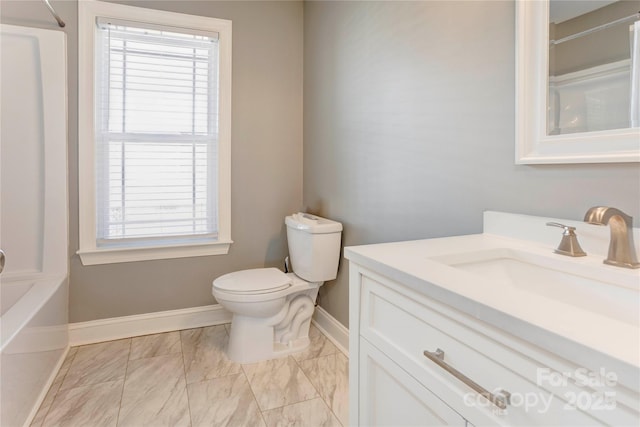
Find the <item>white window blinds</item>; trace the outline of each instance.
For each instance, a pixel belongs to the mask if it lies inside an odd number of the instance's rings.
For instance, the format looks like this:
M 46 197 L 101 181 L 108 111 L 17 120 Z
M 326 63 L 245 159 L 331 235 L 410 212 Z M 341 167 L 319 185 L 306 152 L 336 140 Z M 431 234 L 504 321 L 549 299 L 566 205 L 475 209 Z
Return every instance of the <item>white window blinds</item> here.
M 218 100 L 218 34 L 122 21 L 106 21 L 99 17 L 97 21 L 96 70 L 96 122 L 97 244 L 101 245 L 153 239 L 176 240 L 196 237 L 217 238 L 217 188 Z

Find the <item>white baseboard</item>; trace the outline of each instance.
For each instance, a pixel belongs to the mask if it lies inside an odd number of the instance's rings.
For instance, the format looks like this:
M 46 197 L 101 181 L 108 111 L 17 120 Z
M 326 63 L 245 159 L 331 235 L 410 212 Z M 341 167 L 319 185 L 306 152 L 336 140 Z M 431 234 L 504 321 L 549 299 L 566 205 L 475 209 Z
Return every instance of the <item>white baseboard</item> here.
M 314 313 L 312 321 L 318 329 L 320 329 L 339 350 L 347 356 L 349 355 L 349 330 L 321 307 L 317 306 Z
M 73 323 L 69 324 L 69 340 L 71 346 L 75 346 L 138 336 L 228 323 L 231 321 L 231 314 L 220 305 L 213 305 L 128 316 Z
M 144 335 L 230 323 L 232 315 L 219 304 L 183 309 L 104 319 L 92 321 L 73 323 L 69 324 L 69 346 L 75 346 L 127 338 Z M 339 322 L 319 305 L 315 310 L 312 321 L 330 340 L 342 352 L 348 356 L 349 330 Z

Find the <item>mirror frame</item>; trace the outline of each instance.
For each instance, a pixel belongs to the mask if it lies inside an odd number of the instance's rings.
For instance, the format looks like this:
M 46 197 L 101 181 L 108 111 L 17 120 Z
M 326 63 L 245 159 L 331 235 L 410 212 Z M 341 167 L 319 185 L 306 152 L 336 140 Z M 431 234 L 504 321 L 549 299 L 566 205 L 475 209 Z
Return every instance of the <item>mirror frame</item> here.
M 515 160 L 516 164 L 550 164 L 640 162 L 640 128 L 630 128 L 559 135 L 546 135 L 549 50 L 548 46 L 549 10 L 549 0 L 540 1 L 516 0 L 516 141 Z

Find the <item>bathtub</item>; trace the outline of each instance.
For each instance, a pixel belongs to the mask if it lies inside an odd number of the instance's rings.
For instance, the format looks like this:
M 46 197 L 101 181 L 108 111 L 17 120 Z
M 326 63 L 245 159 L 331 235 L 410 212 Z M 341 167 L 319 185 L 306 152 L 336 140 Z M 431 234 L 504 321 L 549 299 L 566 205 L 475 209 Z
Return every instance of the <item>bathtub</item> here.
M 68 349 L 68 281 L 66 277 L 34 277 L 30 279 L 16 280 L 2 280 L 2 293 L 0 325 L 2 337 L 0 356 L 0 390 L 2 406 L 0 418 L 0 426 L 21 426 L 32 419 L 63 361 Z
M 0 247 L 6 254 L 5 268 L 0 274 L 0 423 L 3 427 L 29 425 L 55 376 L 68 349 L 68 290 L 69 250 L 68 245 L 67 126 L 66 41 L 65 34 L 59 31 L 4 25 L 0 26 L 1 125 L 0 130 Z

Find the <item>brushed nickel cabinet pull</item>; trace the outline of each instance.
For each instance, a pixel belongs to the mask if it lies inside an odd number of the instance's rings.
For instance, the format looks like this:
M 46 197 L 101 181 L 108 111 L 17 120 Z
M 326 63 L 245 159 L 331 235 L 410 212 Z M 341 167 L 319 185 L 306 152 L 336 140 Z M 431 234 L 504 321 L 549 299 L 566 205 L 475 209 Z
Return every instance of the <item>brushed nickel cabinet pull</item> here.
M 510 393 L 506 391 L 502 390 L 498 394 L 494 394 L 484 388 L 459 371 L 448 364 L 444 360 L 444 351 L 438 348 L 434 353 L 426 350 L 423 353 L 427 358 L 438 365 L 479 394 L 501 409 L 506 409 L 509 402 Z

